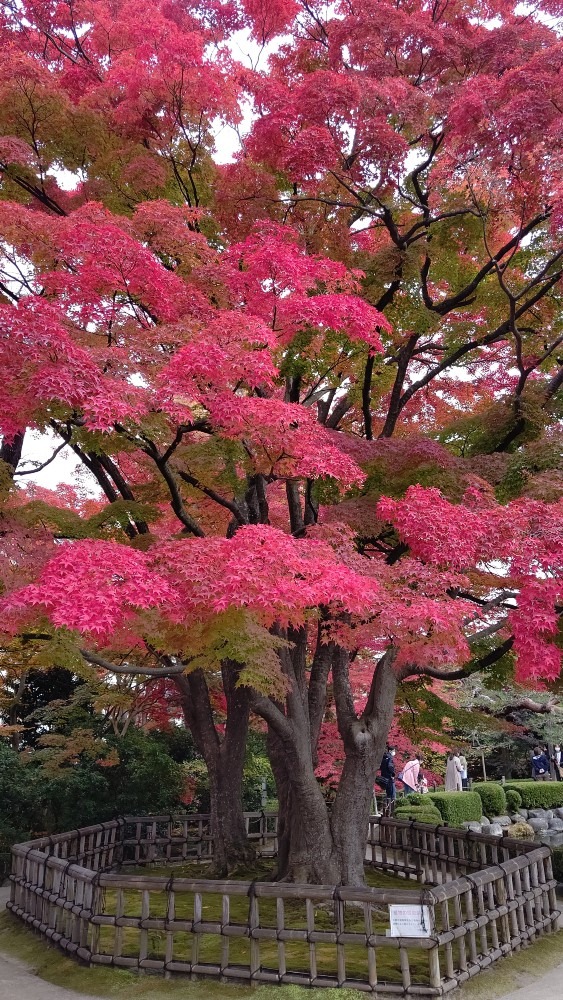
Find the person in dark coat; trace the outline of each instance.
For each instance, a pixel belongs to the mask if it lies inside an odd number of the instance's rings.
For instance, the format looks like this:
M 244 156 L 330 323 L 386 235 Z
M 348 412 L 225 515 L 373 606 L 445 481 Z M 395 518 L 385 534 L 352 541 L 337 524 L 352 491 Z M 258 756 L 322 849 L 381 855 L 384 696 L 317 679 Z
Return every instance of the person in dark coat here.
M 395 747 L 388 747 L 382 759 L 380 767 L 381 777 L 381 782 L 386 794 L 386 802 L 394 802 L 396 798 L 395 773 L 394 759 L 396 752 Z
M 532 759 L 532 776 L 534 780 L 543 781 L 550 780 L 550 764 L 547 755 L 542 751 L 540 747 L 535 747 Z

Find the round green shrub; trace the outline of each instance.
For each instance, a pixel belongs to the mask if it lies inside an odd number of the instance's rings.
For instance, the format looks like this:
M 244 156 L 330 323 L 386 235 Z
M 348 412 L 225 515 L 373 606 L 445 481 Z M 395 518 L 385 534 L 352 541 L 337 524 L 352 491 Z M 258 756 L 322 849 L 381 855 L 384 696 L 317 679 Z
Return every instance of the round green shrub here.
M 504 788 L 499 784 L 492 782 L 473 782 L 472 789 L 480 796 L 482 803 L 482 811 L 485 816 L 489 818 L 505 815 L 507 811 L 507 801 Z
M 505 793 L 508 812 L 511 814 L 517 812 L 522 806 L 522 797 L 518 791 L 512 788 L 508 788 Z
M 424 804 L 424 797 L 421 793 L 416 792 L 407 794 L 402 801 L 408 803 L 409 806 L 419 806 Z

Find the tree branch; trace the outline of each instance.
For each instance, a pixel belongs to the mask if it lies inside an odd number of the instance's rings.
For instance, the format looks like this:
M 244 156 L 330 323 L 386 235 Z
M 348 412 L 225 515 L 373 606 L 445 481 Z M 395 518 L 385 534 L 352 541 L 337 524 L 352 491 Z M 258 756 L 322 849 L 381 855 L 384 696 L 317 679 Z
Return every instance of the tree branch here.
M 176 468 L 175 472 L 185 483 L 192 486 L 201 492 L 214 502 L 230 511 L 238 522 L 242 525 L 248 523 L 236 502 L 229 500 L 218 493 L 214 489 L 204 486 L 197 478 L 182 470 Z
M 411 664 L 403 668 L 399 673 L 399 680 L 405 680 L 410 677 L 423 676 L 446 681 L 463 679 L 492 665 L 496 662 L 511 649 L 514 643 L 514 639 L 512 635 L 496 649 L 488 653 L 479 659 L 471 662 L 465 666 L 454 670 L 442 670 L 428 666 L 420 666 Z
M 61 451 L 67 446 L 68 442 L 65 439 L 61 444 L 57 446 L 51 456 L 44 463 L 34 463 L 33 469 L 17 470 L 14 473 L 15 476 L 23 476 L 35 474 L 41 471 L 50 465 Z
M 257 692 L 253 692 L 251 696 L 251 707 L 254 712 L 267 722 L 277 736 L 283 740 L 293 740 L 293 728 L 290 722 L 282 712 L 268 697 Z
M 131 664 L 117 664 L 110 661 L 98 654 L 85 648 L 80 648 L 79 651 L 84 660 L 93 665 L 117 674 L 132 674 L 155 678 L 176 676 L 185 673 L 187 666 L 183 663 L 176 664 L 171 661 L 167 667 L 154 668 L 139 666 Z

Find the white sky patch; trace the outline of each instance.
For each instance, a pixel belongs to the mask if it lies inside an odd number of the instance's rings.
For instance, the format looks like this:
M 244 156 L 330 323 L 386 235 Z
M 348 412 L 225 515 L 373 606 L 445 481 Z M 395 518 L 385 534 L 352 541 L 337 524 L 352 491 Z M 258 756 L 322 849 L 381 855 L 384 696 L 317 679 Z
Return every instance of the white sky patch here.
M 70 192 L 76 190 L 80 183 L 82 183 L 82 178 L 77 172 L 73 172 L 65 168 L 57 168 L 53 173 L 58 185 L 62 190 Z
M 215 119 L 211 127 L 216 146 L 213 158 L 218 165 L 232 163 L 242 148 L 244 137 L 249 133 L 252 123 L 256 116 L 251 100 L 246 98 L 241 101 L 240 106 L 242 117 L 237 127 L 223 123 L 219 118 Z M 258 72 L 266 71 L 269 57 L 278 51 L 280 47 L 290 41 L 290 36 L 280 36 L 265 45 L 261 45 L 251 38 L 248 28 L 234 33 L 228 42 L 227 46 L 233 58 L 246 67 Z
M 25 436 L 21 462 L 18 466 L 17 484 L 21 486 L 32 484 L 53 490 L 61 483 L 79 486 L 93 496 L 99 495 L 99 488 L 97 483 L 69 446 L 64 447 L 48 465 L 40 471 L 26 475 L 21 474 L 47 462 L 63 441 L 52 431 L 28 430 Z

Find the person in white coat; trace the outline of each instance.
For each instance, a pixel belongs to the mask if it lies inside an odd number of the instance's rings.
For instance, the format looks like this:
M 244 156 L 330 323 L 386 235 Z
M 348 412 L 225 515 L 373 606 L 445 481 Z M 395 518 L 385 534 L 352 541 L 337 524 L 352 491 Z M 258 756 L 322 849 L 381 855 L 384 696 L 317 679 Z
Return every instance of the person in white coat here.
M 554 745 L 554 752 L 551 759 L 554 766 L 555 776 L 557 781 L 563 781 L 562 766 L 562 757 L 561 748 L 559 744 Z
M 463 770 L 459 756 L 453 752 L 449 752 L 446 765 L 445 788 L 446 792 L 462 791 L 462 772 Z

